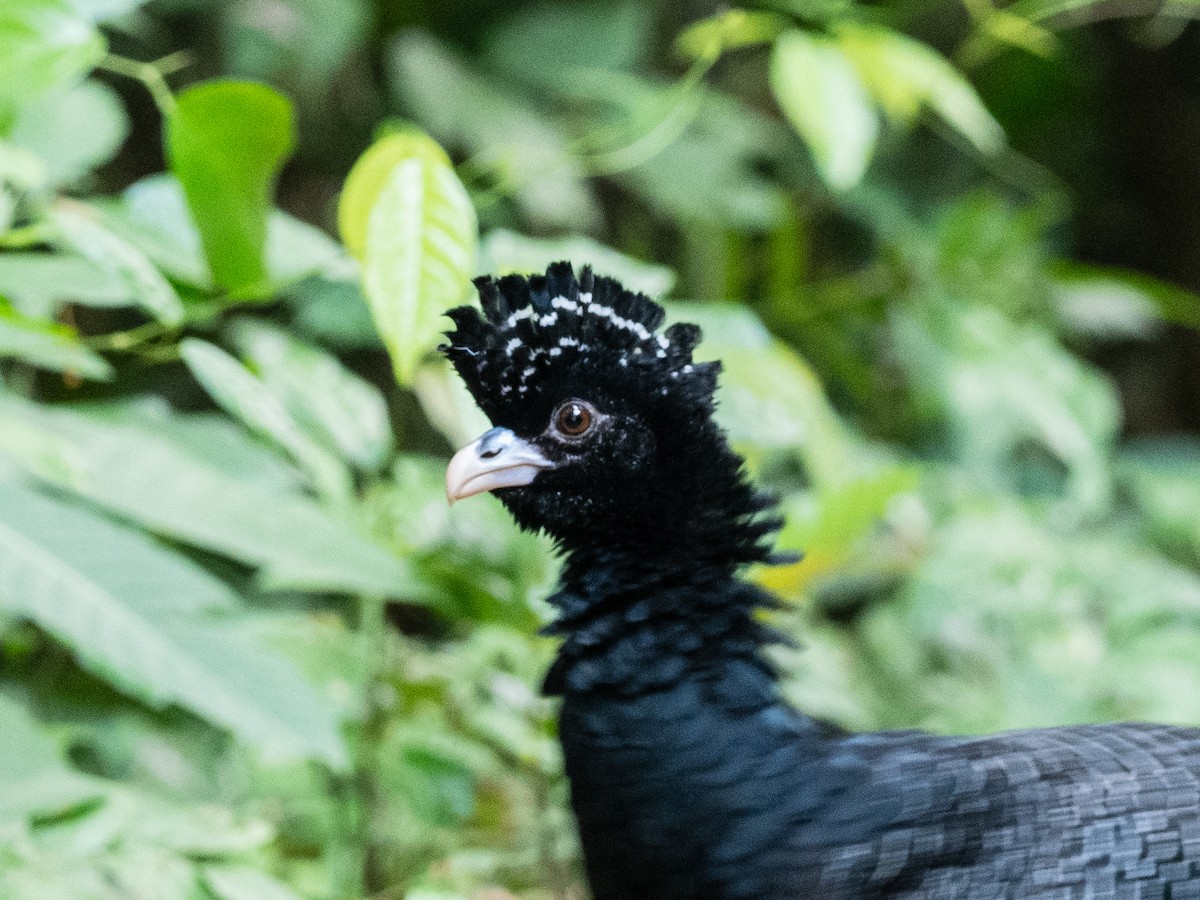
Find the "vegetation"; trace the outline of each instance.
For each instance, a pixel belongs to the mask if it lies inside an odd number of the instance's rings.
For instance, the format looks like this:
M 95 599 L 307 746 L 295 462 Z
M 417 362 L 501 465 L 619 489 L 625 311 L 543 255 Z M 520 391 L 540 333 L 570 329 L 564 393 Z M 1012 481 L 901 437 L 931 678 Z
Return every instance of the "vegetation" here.
M 774 623 L 803 647 L 778 652 L 787 692 L 803 709 L 854 728 L 917 727 L 956 732 L 1115 719 L 1200 722 L 1200 442 L 1130 435 L 1112 378 L 1094 363 L 1132 346 L 1153 362 L 1200 320 L 1196 297 L 1143 272 L 1096 265 L 1128 224 L 1099 201 L 1119 163 L 1105 125 L 1104 64 L 1125 45 L 1168 58 L 1193 6 L 1172 0 L 1151 17 L 1095 26 L 1112 4 L 1024 0 L 1012 4 L 758 0 L 745 6 L 557 0 L 512 4 L 306 0 L 3 0 L 0 16 L 0 729 L 0 896 L 10 899 L 583 898 L 551 706 L 538 691 L 554 642 L 539 636 L 556 562 L 544 539 L 518 533 L 493 499 L 446 509 L 441 482 L 446 456 L 485 425 L 436 352 L 444 309 L 467 299 L 475 273 L 535 270 L 564 257 L 671 300 L 671 316 L 704 325 L 704 353 L 725 361 L 721 418 L 760 478 L 778 492 L 788 519 L 781 546 L 806 552 L 802 563 L 753 573 L 788 601 Z

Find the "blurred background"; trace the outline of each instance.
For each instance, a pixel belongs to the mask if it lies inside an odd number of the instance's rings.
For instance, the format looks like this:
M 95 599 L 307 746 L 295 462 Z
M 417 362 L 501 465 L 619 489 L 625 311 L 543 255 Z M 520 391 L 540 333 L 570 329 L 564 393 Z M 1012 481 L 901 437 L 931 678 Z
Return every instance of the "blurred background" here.
M 538 691 L 555 642 L 539 636 L 557 564 L 546 540 L 519 533 L 490 496 L 446 509 L 444 462 L 485 424 L 435 352 L 446 308 L 467 299 L 476 273 L 536 271 L 562 257 L 616 276 L 705 328 L 704 355 L 725 362 L 719 417 L 758 479 L 778 493 L 787 521 L 779 545 L 806 552 L 801 564 L 749 572 L 787 601 L 771 618 L 798 646 L 774 650 L 786 693 L 802 710 L 854 729 L 926 727 L 946 734 L 1123 719 L 1200 724 L 1200 80 L 1194 0 L 891 0 L 752 0 L 742 5 L 592 0 L 5 0 L 0 7 L 0 727 L 0 898 L 154 900 L 585 898 L 555 735 L 555 708 Z M 407 172 L 429 179 L 421 201 L 401 189 Z

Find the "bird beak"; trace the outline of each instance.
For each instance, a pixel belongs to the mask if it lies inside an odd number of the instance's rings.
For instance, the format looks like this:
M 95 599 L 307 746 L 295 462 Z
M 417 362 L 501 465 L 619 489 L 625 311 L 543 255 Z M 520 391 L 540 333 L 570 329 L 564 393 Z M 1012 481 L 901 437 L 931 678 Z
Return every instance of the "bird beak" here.
M 446 493 L 450 504 L 473 495 L 502 488 L 523 486 L 531 483 L 542 469 L 554 468 L 554 464 L 531 444 L 519 438 L 510 430 L 497 427 L 488 431 L 477 440 L 456 453 L 449 463 L 446 474 Z

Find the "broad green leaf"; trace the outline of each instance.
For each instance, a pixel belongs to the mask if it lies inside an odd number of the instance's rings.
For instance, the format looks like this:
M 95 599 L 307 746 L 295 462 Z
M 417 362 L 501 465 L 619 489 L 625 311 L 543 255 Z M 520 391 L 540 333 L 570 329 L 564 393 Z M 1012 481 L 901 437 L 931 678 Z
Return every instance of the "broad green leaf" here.
M 367 209 L 363 280 L 365 293 L 378 328 L 389 351 L 398 381 L 408 384 L 421 360 L 435 347 L 444 325 L 443 312 L 464 300 L 475 265 L 477 235 L 475 214 L 465 190 L 439 148 L 424 135 L 405 134 L 388 136 L 372 148 L 349 177 L 342 202 L 343 235 L 362 235 L 363 213 Z
M 266 292 L 268 275 L 264 256 L 267 238 L 267 221 L 277 174 L 296 144 L 294 116 L 289 100 L 265 85 L 219 79 L 197 85 L 179 94 L 174 112 L 168 117 L 166 143 L 171 170 L 182 186 L 197 226 L 215 282 L 233 295 L 254 296 Z
M 51 219 L 62 241 L 84 257 L 103 269 L 110 278 L 122 280 L 133 293 L 139 305 L 151 316 L 167 325 L 177 325 L 183 321 L 183 304 L 175 290 L 143 253 L 127 241 L 104 226 L 99 213 L 94 209 L 83 204 L 65 200 L 59 202 L 52 211 Z
M 65 0 L 5 0 L 0 6 L 0 125 L 4 124 L 5 117 L 40 94 L 56 88 L 68 88 L 81 79 L 102 57 L 105 51 L 105 42 L 101 34 Z
M 13 311 L 0 300 L 0 358 L 16 358 L 40 368 L 76 375 L 95 380 L 108 380 L 113 376 L 112 368 L 103 358 L 80 343 L 74 331 L 66 326 L 59 326 L 45 320 L 29 318 Z
M 675 282 L 675 273 L 666 267 L 636 259 L 582 235 L 557 239 L 541 239 L 529 238 L 506 229 L 495 229 L 485 236 L 480 246 L 480 271 L 487 274 L 542 273 L 551 262 L 562 260 L 572 262 L 577 273 L 585 265 L 590 265 L 597 274 L 616 278 L 627 288 L 657 299 L 669 293 Z
M 866 89 L 856 68 L 835 40 L 800 30 L 790 30 L 779 36 L 773 47 L 770 64 L 770 85 L 781 110 L 807 145 L 820 176 L 830 187 L 841 190 L 853 187 L 861 180 L 874 149 L 878 131 L 878 119 Z
M 56 92 L 20 110 L 8 137 L 14 144 L 36 153 L 46 166 L 49 177 L 56 184 L 70 183 L 112 159 L 128 136 L 129 121 L 119 97 L 111 88 L 95 80 L 89 80 L 64 91 Z
M 627 71 L 640 68 L 653 53 L 655 9 L 637 0 L 617 0 L 604 3 L 543 3 L 519 7 L 484 32 L 486 57 L 490 67 L 513 81 L 540 84 L 557 81 L 581 70 Z M 538 65 L 530 66 L 530 59 L 538 60 Z
M 85 510 L 12 483 L 0 484 L 0 606 L 31 621 L 67 645 L 85 667 L 154 706 L 177 703 L 210 721 L 230 729 L 243 740 L 273 754 L 317 756 L 336 766 L 345 764 L 345 752 L 332 714 L 290 663 L 245 636 L 237 626 L 197 614 L 236 606 L 236 598 L 217 580 L 181 556 L 164 549 L 145 536 Z
M 927 106 L 972 143 L 982 153 L 995 153 L 1004 147 L 1005 139 L 1003 129 L 987 109 L 963 74 L 931 47 L 887 28 L 847 23 L 837 29 L 838 46 L 854 64 L 860 78 L 888 115 L 902 122 L 912 122 L 921 107 Z
M 280 399 L 237 360 L 220 348 L 196 338 L 186 338 L 180 345 L 181 355 L 194 376 L 214 401 L 227 412 L 246 423 L 251 429 L 275 442 L 289 453 L 310 475 L 314 485 L 322 495 L 337 500 L 344 500 L 352 494 L 348 471 L 335 458 L 306 434 Z
M 383 465 L 392 447 L 390 420 L 385 400 L 378 390 L 346 369 L 337 358 L 314 346 L 302 342 L 282 330 L 261 322 L 242 320 L 234 329 L 235 342 L 261 380 L 278 398 L 299 424 L 322 443 L 365 472 L 376 471 Z
M 426 161 L 432 165 L 450 166 L 449 158 L 438 144 L 419 132 L 402 131 L 386 135 L 371 145 L 356 162 L 349 173 L 339 199 L 338 212 L 339 231 L 346 247 L 355 258 L 363 260 L 367 251 L 368 229 L 371 212 L 387 184 L 395 168 L 402 163 L 414 158 Z
M 663 214 L 688 226 L 730 228 L 740 231 L 762 232 L 778 227 L 786 216 L 787 202 L 779 183 L 762 172 L 763 159 L 780 168 L 794 167 L 794 139 L 788 126 L 767 116 L 737 98 L 696 87 L 700 102 L 694 120 L 674 143 L 635 168 L 617 177 Z M 672 89 L 630 76 L 621 78 L 612 88 L 617 97 L 632 96 L 637 106 L 659 103 Z
M 259 464 L 246 468 L 251 453 L 224 434 L 224 421 L 205 416 L 191 417 L 116 416 L 112 421 L 10 401 L 0 404 L 0 453 L 21 464 L 26 470 L 60 489 L 70 491 L 152 531 L 261 569 L 263 579 L 279 586 L 402 597 L 409 602 L 423 600 L 425 591 L 404 562 L 358 534 L 350 523 L 332 519 L 311 500 Z
M 73 772 L 64 765 L 55 746 L 40 730 L 28 712 L 8 697 L 0 695 L 0 732 L 5 736 L 0 745 L 0 826 L 26 821 L 31 816 L 48 817 L 102 798 L 104 793 L 101 783 Z
M 126 282 L 111 271 L 76 255 L 21 252 L 0 254 L 0 296 L 8 298 L 19 312 L 26 316 L 53 319 L 64 302 L 99 307 L 118 307 L 132 305 L 135 301 L 134 295 Z
M 431 740 L 418 729 L 410 729 L 401 733 L 390 747 L 380 770 L 381 783 L 391 792 L 395 793 L 412 813 L 428 824 L 441 827 L 460 826 L 474 812 L 476 775 L 457 747 L 435 740 Z
M 308 277 L 316 275 L 349 279 L 358 277 L 357 267 L 341 246 L 323 231 L 275 208 L 269 213 L 267 224 L 266 264 L 272 292 L 285 289 Z
M 795 596 L 815 579 L 832 573 L 855 553 L 859 545 L 882 521 L 889 507 L 900 495 L 913 493 L 919 484 L 916 469 L 895 465 L 882 465 L 873 471 L 864 471 L 844 481 L 819 487 L 809 495 L 793 495 L 785 507 L 787 523 L 777 539 L 781 549 L 798 551 L 803 556 L 797 565 L 765 569 L 757 576 L 760 582 L 786 596 Z
M 219 900 L 301 900 L 301 896 L 281 882 L 258 870 L 247 866 L 221 865 L 208 864 L 203 867 L 203 877 L 206 885 Z

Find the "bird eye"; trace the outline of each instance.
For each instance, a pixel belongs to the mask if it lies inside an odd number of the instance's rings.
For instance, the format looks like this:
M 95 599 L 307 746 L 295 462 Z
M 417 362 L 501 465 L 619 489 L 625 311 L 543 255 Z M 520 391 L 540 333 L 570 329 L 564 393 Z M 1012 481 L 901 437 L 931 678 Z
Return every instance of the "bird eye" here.
M 592 426 L 595 418 L 593 410 L 585 403 L 578 401 L 568 401 L 558 408 L 553 417 L 553 424 L 556 430 L 561 434 L 568 437 L 579 437 L 586 433 Z

